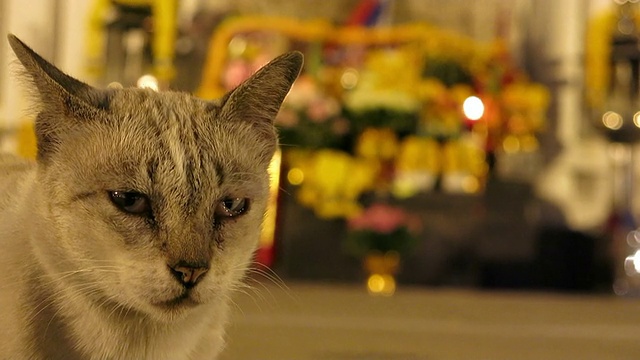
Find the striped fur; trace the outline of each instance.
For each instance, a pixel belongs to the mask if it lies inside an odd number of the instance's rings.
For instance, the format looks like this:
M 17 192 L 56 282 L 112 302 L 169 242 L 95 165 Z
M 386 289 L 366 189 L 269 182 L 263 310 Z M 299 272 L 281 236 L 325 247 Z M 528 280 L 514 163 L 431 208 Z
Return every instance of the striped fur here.
M 14 37 L 8 38 L 38 99 L 37 133 L 38 154 L 36 163 L 0 154 L 0 275 L 0 359 L 214 359 L 222 349 L 228 303 L 233 290 L 240 285 L 257 243 L 268 192 L 267 165 L 278 143 L 273 121 L 282 101 L 301 68 L 303 58 L 297 53 L 283 54 L 219 101 L 204 101 L 179 92 L 156 92 L 134 88 L 99 90 L 67 76 Z M 110 191 L 132 191 L 147 195 L 152 210 L 143 216 L 122 212 L 109 198 Z M 172 274 L 171 265 L 183 263 L 208 265 L 210 271 L 189 291 Z M 231 220 L 220 216 L 216 209 L 227 198 L 249 199 L 248 212 Z

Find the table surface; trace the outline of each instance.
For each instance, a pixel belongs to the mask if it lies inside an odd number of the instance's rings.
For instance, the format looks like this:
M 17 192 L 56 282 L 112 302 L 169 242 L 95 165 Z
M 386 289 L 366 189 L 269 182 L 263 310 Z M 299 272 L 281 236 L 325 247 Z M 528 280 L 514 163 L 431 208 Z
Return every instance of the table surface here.
M 640 359 L 640 299 L 624 299 L 609 295 L 577 295 L 527 292 L 501 292 L 458 289 L 401 287 L 393 297 L 375 297 L 368 295 L 364 287 L 352 285 L 304 284 L 268 284 L 252 280 L 252 288 L 236 297 L 234 312 L 228 331 L 228 345 L 221 358 L 225 360 L 246 359 L 350 359 L 414 359 L 437 360 L 460 359 L 563 359 Z

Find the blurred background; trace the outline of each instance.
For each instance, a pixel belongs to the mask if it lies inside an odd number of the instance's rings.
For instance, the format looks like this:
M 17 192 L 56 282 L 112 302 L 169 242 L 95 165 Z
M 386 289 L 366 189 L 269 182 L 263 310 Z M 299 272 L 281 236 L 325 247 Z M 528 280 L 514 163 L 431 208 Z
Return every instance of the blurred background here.
M 305 67 L 276 118 L 282 144 L 271 165 L 272 196 L 256 258 L 257 277 L 281 284 L 305 284 L 300 293 L 316 302 L 331 289 L 356 289 L 337 302 L 356 296 L 364 302 L 377 298 L 402 298 L 405 288 L 421 303 L 420 290 L 461 289 L 475 293 L 487 290 L 515 290 L 528 294 L 572 294 L 610 298 L 633 298 L 640 294 L 640 249 L 637 152 L 640 135 L 640 9 L 635 0 L 481 0 L 475 1 L 395 0 L 41 0 L 28 4 L 18 0 L 1 0 L 0 29 L 4 35 L 10 31 L 69 74 L 97 87 L 114 83 L 165 90 L 185 91 L 209 99 L 220 97 L 278 54 L 294 49 L 305 53 Z M 33 157 L 35 152 L 28 98 L 12 74 L 15 69 L 6 41 L 0 43 L 0 149 Z

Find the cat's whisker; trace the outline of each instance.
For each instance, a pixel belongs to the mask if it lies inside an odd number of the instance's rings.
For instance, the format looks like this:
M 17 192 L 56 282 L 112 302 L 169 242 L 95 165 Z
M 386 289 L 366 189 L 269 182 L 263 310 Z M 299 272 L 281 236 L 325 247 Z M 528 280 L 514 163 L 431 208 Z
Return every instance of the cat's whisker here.
M 42 299 L 39 303 L 34 306 L 34 311 L 36 311 L 28 320 L 28 322 L 32 322 L 39 314 L 53 304 L 55 298 L 59 296 L 63 297 L 68 298 L 68 295 L 64 292 L 69 290 L 66 288 L 56 288 L 52 293 Z M 81 289 L 85 289 L 90 288 L 94 284 L 83 284 Z
M 265 266 L 264 268 L 269 270 L 269 271 L 258 268 L 252 267 L 247 271 L 252 274 L 257 275 L 265 279 L 274 284 L 277 288 L 283 292 L 292 299 L 297 301 L 297 300 L 292 293 L 290 288 L 289 288 L 281 277 L 271 269 Z
M 115 300 L 115 296 L 110 296 L 106 298 L 101 305 L 101 307 L 109 301 L 110 301 L 114 304 L 112 304 L 113 309 L 111 310 L 107 316 L 108 319 L 110 319 L 112 315 L 115 315 L 115 312 L 120 309 L 120 313 L 122 312 L 121 308 L 122 310 L 123 305 L 117 301 L 112 301 Z
M 258 262 L 254 262 L 252 267 L 249 268 L 249 271 L 253 271 L 255 273 L 262 275 L 273 282 L 276 285 L 284 291 L 288 292 L 290 289 L 286 284 L 282 278 L 271 268 L 263 264 Z
M 235 308 L 244 316 L 245 315 L 244 311 L 234 299 L 232 295 L 226 294 L 225 295 L 224 293 L 223 298 L 227 301 Z
M 55 312 L 51 317 L 51 318 L 47 324 L 44 333 L 45 338 L 50 326 L 53 321 L 58 315 L 62 309 L 59 307 L 58 306 Z M 87 293 L 86 291 L 85 294 L 87 296 L 91 295 L 94 293 L 99 293 L 100 291 L 100 289 L 91 289 L 93 290 Z
M 39 276 L 35 276 L 30 279 L 39 282 L 45 282 L 42 284 L 49 284 L 62 281 L 75 275 L 89 272 L 114 273 L 122 273 L 118 269 L 104 268 L 97 266 L 96 267 L 66 271 L 55 273 L 44 274 Z M 10 283 L 6 283 L 0 286 L 0 290 L 6 289 L 23 284 L 24 279 L 19 278 L 14 282 Z
M 288 190 L 283 187 L 284 186 L 279 186 L 279 189 L 280 191 L 288 196 L 293 196 L 293 193 L 292 193 Z
M 260 312 L 264 312 L 263 305 L 270 303 L 266 299 L 264 294 L 262 294 L 261 290 L 245 282 L 241 282 L 234 286 L 233 291 L 238 293 L 243 294 L 248 297 Z
M 250 281 L 258 286 L 252 286 L 247 282 L 245 282 L 249 289 L 253 291 L 256 296 L 258 296 L 263 303 L 268 303 L 267 299 L 267 295 L 263 294 L 266 292 L 271 300 L 271 301 L 275 301 L 275 297 L 269 288 L 262 282 L 252 278 L 248 278 L 247 281 Z

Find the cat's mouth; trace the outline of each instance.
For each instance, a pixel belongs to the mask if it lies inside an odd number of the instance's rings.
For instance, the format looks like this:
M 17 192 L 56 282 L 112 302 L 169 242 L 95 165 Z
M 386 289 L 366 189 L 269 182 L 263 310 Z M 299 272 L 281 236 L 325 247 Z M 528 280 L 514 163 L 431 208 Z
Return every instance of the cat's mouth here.
M 154 303 L 155 306 L 168 310 L 174 310 L 180 308 L 191 308 L 200 305 L 199 301 L 194 300 L 190 293 L 190 291 L 186 290 L 180 295 L 172 299 L 165 301 Z

